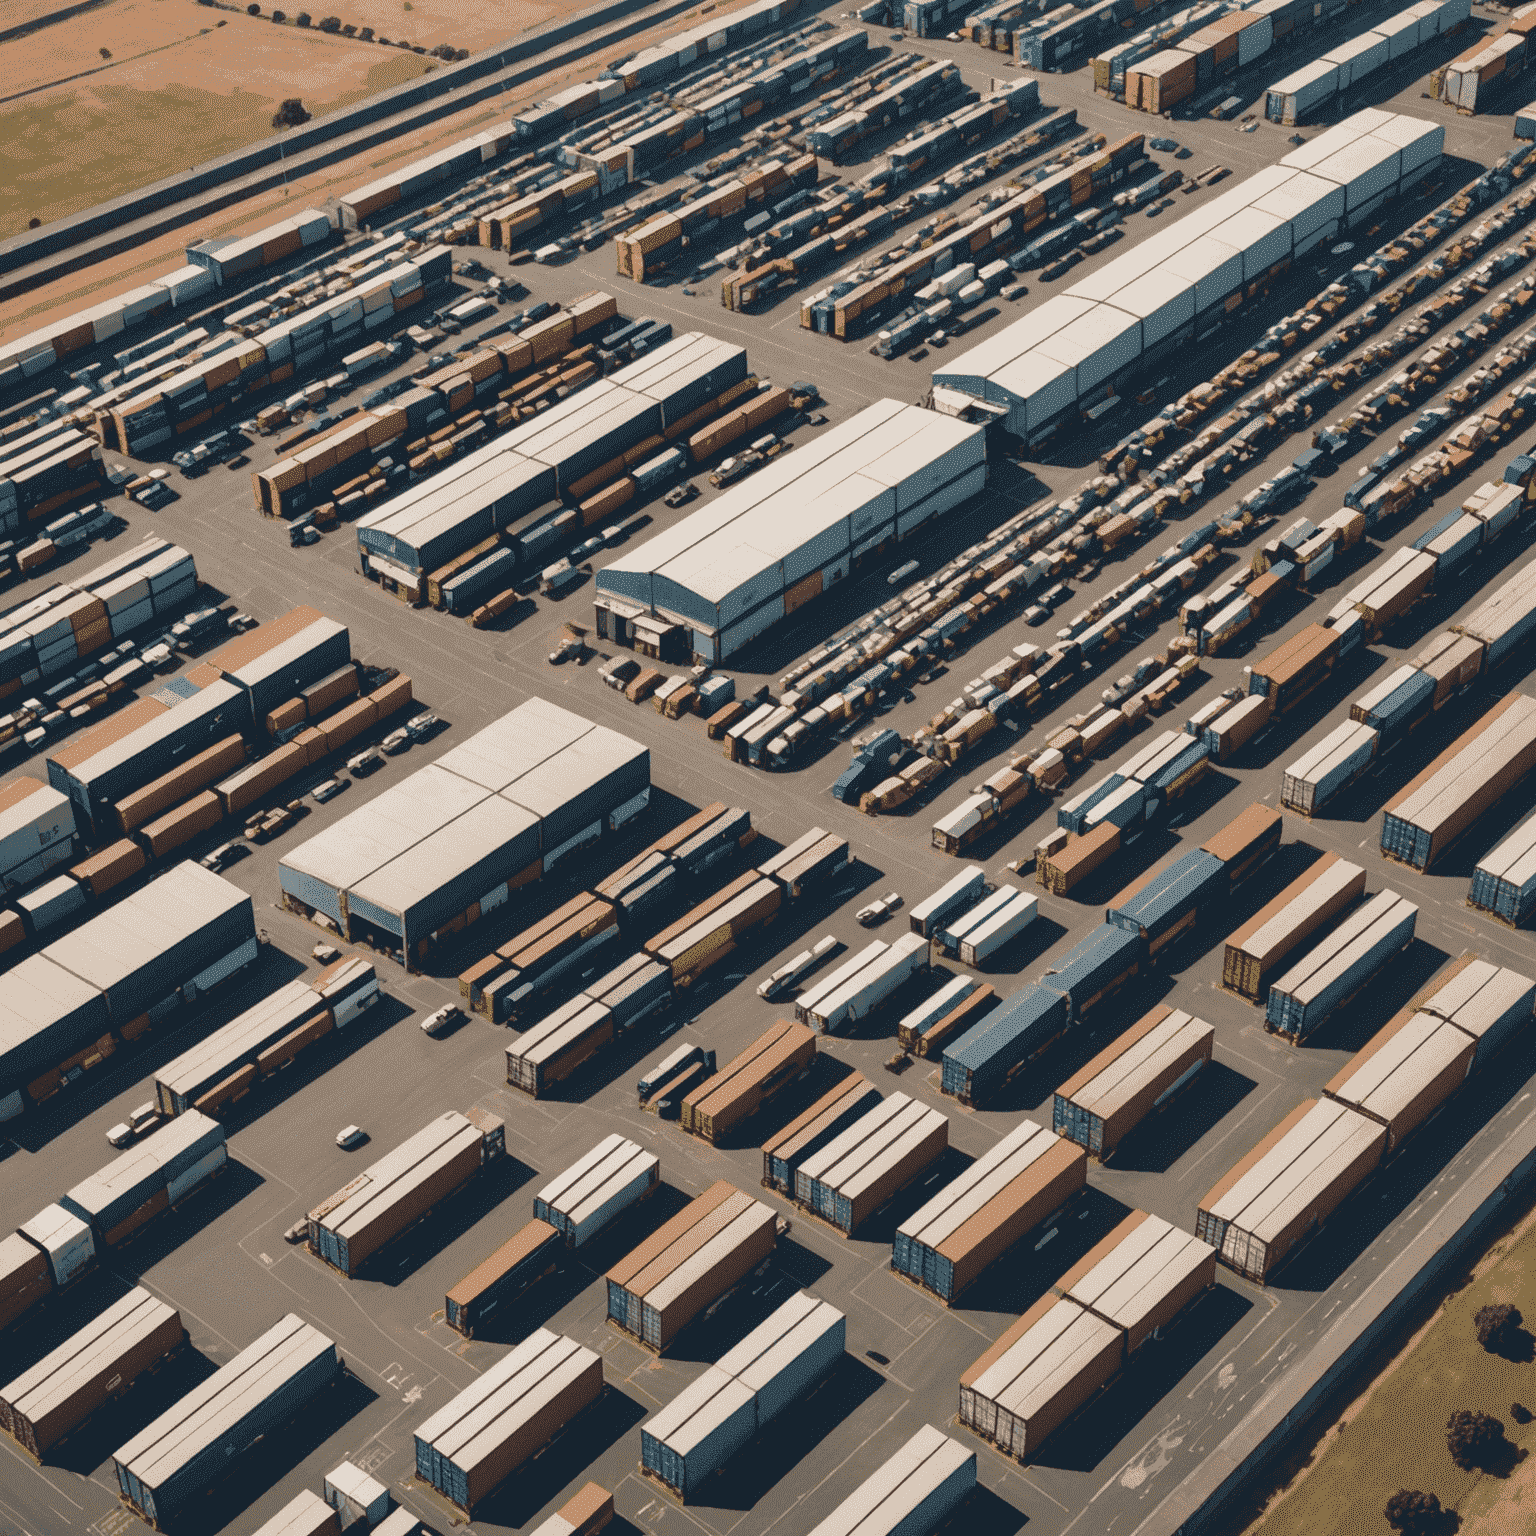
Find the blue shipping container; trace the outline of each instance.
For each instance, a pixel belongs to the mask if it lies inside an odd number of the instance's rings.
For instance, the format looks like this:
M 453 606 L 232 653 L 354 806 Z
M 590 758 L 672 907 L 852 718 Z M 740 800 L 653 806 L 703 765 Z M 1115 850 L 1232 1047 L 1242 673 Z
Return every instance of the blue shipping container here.
M 1178 859 L 1119 907 L 1106 912 L 1107 923 L 1147 939 L 1154 953 L 1157 948 L 1227 893 L 1227 866 L 1213 855 L 1197 848 Z
M 1061 1034 L 1070 1020 L 1066 998 L 1039 985 L 1029 984 L 1006 1000 L 1002 1007 L 966 1032 L 943 1052 L 941 1090 L 967 1103 L 978 1103 L 995 1091 Z
M 1144 948 L 1140 935 L 1104 923 L 1076 946 L 1041 979 L 1041 986 L 1064 997 L 1067 1002 L 1070 1022 L 1077 1023 L 1109 990 L 1138 971 Z

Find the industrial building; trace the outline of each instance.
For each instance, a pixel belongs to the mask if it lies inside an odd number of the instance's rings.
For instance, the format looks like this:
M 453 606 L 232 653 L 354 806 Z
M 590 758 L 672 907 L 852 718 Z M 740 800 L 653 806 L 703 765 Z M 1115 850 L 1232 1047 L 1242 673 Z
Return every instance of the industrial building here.
M 352 939 L 364 938 L 418 966 L 441 929 L 463 927 L 508 900 L 510 894 L 645 807 L 651 786 L 648 748 L 537 697 L 531 699 L 283 856 L 278 873 L 286 907 Z
M 172 869 L 12 967 L 0 995 L 0 1119 L 21 1113 L 25 1098 L 41 1101 L 56 1091 L 72 1061 L 109 1033 L 129 1040 L 184 1001 L 192 1001 L 256 958 L 258 948 L 251 897 L 226 880 L 189 861 Z
M 910 534 L 931 518 L 952 510 L 981 490 L 986 481 L 985 444 L 980 429 L 886 398 L 768 465 L 676 524 L 617 558 L 596 574 L 596 621 L 599 637 L 717 664 L 781 620 L 848 576 L 858 559 Z
M 676 422 L 748 377 L 745 348 L 690 331 L 676 337 L 621 369 L 578 390 L 458 461 L 452 469 L 402 493 L 358 520 L 358 543 L 364 574 L 384 575 L 399 589 L 420 593 L 426 574 L 488 537 L 509 528 L 559 497 L 579 497 L 595 475 L 591 489 L 626 472 L 625 453 L 655 439 L 657 448 Z
M 1009 432 L 1029 443 L 1041 439 L 1112 393 L 1133 373 L 1203 338 L 1244 299 L 1258 292 L 1305 253 L 1362 222 L 1388 199 L 1434 170 L 1443 152 L 1442 126 L 1374 108 L 1353 115 L 1134 247 L 988 339 L 934 369 L 935 407 L 955 415 L 965 412 L 1004 420 Z
M 76 823 L 69 797 L 58 789 L 31 777 L 20 777 L 0 787 L 0 882 L 6 890 L 20 889 L 35 883 L 49 870 L 68 860 L 74 851 Z

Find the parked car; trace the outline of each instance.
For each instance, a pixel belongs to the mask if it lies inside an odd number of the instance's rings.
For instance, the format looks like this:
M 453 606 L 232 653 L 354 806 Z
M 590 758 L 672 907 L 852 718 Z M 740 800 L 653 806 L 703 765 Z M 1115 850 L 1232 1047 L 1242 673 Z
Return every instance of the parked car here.
M 665 505 L 670 508 L 675 508 L 683 506 L 699 494 L 697 485 L 690 480 L 672 488 L 667 492 L 663 499 Z
M 202 858 L 200 862 L 203 867 L 215 873 L 219 873 L 248 854 L 250 850 L 246 844 L 236 841 L 231 841 L 220 845 Z
M 580 656 L 585 649 L 584 642 L 574 637 L 565 637 L 548 656 L 548 662 L 553 665 L 559 665 L 569 660 Z
M 343 1150 L 351 1150 L 363 1144 L 369 1139 L 368 1134 L 358 1126 L 354 1124 L 344 1127 L 335 1137 L 337 1146 Z
M 887 578 L 888 585 L 893 587 L 898 586 L 915 575 L 919 568 L 919 562 L 915 560 L 910 560 L 893 570 Z
M 315 945 L 312 951 L 312 958 L 323 965 L 329 965 L 341 957 L 341 951 L 335 946 L 322 942 Z
M 346 767 L 355 777 L 366 777 L 384 765 L 384 758 L 377 747 L 371 747 L 347 760 Z
M 380 744 L 381 750 L 387 755 L 396 755 L 408 749 L 412 742 L 412 738 L 406 729 L 400 728 L 386 736 Z
M 404 728 L 413 741 L 421 742 L 429 739 L 444 727 L 444 722 L 432 712 L 422 712 L 406 722 Z
M 283 1234 L 285 1242 L 296 1245 L 307 1240 L 308 1232 L 308 1220 L 305 1216 L 293 1224 Z
M 332 777 L 315 786 L 311 793 L 317 803 L 325 803 L 343 792 L 350 784 L 350 780 Z
M 436 1037 L 458 1024 L 466 1017 L 462 1009 L 455 1005 L 445 1005 L 427 1016 L 422 1022 L 421 1030 L 430 1037 Z
M 611 688 L 620 691 L 641 671 L 641 664 L 633 658 L 623 658 L 609 664 L 602 672 L 603 681 Z
M 110 1145 L 117 1149 L 122 1149 L 128 1146 L 133 1139 L 133 1132 L 131 1126 L 124 1121 L 109 1128 L 105 1135 Z

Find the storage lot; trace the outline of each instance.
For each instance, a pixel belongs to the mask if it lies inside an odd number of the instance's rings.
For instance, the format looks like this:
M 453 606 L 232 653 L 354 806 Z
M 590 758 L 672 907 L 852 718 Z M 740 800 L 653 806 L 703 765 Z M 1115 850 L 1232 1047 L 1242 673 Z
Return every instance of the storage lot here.
M 448 1511 L 410 1488 L 412 1431 L 538 1325 L 600 1352 L 609 1392 L 582 1429 L 485 1503 L 474 1529 L 526 1528 L 591 1477 L 615 1491 L 619 1515 L 648 1532 L 683 1518 L 636 1475 L 640 1425 L 793 1292 L 806 1287 L 847 1314 L 849 1351 L 826 1385 L 736 1467 L 732 1490 L 705 1489 L 689 1516 L 712 1532 L 811 1529 L 926 1421 L 946 1427 L 962 1370 L 1134 1206 L 1192 1231 L 1196 1202 L 1264 1133 L 1323 1085 L 1444 960 L 1469 949 L 1531 974 L 1536 945 L 1463 906 L 1472 864 L 1531 809 L 1528 795 L 1494 814 L 1427 876 L 1379 857 L 1379 808 L 1499 697 L 1468 694 L 1310 822 L 1288 815 L 1283 852 L 1168 974 L 1138 984 L 980 1113 L 938 1094 L 938 1061 L 919 1061 L 898 1080 L 883 1072 L 899 1005 L 850 1036 L 820 1037 L 817 1049 L 948 1115 L 950 1150 L 935 1172 L 847 1240 L 760 1189 L 759 1135 L 717 1148 L 635 1109 L 633 1080 L 681 1040 L 697 1040 L 728 1062 L 789 1008 L 758 1002 L 752 991 L 780 960 L 830 930 L 855 949 L 865 941 L 853 910 L 889 888 L 917 903 L 957 871 L 929 842 L 929 823 L 981 775 L 974 760 L 910 815 L 866 820 L 825 793 L 847 758 L 842 746 L 781 777 L 729 765 L 693 719 L 674 723 L 601 687 L 594 669 L 544 664 L 560 618 L 590 619 L 591 583 L 508 631 L 478 633 L 442 614 L 408 611 L 354 576 L 351 528 L 290 551 L 282 526 L 255 518 L 244 478 L 213 469 L 158 515 L 125 508 L 132 535 L 158 530 L 194 552 L 204 577 L 263 620 L 306 600 L 352 629 L 354 654 L 410 672 L 418 699 L 452 723 L 430 748 L 417 747 L 230 870 L 272 941 L 240 996 L 216 1000 L 218 1022 L 304 969 L 319 932 L 276 908 L 278 858 L 530 696 L 541 695 L 650 747 L 656 796 L 631 845 L 658 835 L 662 816 L 715 799 L 748 807 L 766 837 L 789 843 L 814 821 L 849 838 L 860 865 L 820 901 L 802 905 L 683 997 L 674 1013 L 550 1100 L 509 1090 L 502 1052 L 510 1036 L 478 1016 L 438 1041 L 415 1029 L 414 1017 L 458 997 L 452 973 L 607 869 L 551 881 L 426 977 L 377 960 L 388 995 L 361 1024 L 235 1112 L 227 1173 L 46 1314 L 25 1365 L 139 1278 L 180 1309 L 195 1352 L 222 1365 L 290 1309 L 335 1339 L 353 1374 L 300 1434 L 278 1437 L 240 1464 L 207 1523 L 243 1536 L 346 1456 L 373 1473 L 440 1530 Z M 1536 1045 L 1516 1040 L 1493 1072 L 1475 1077 L 1266 1292 L 1219 1272 L 1216 1289 L 1170 1339 L 1141 1355 L 1092 1418 L 1023 1469 L 981 1449 L 979 1519 L 1000 1533 L 1125 1530 L 1254 1402 L 1281 1351 L 1306 1345 L 1518 1119 Z M 1089 1167 L 1088 1194 L 1055 1238 L 989 1269 L 954 1310 L 886 1273 L 894 1227 L 1027 1114 L 1048 1125 L 1053 1089 L 1156 1001 L 1185 1008 L 1216 1027 L 1215 1057 L 1175 1120 L 1133 1137 L 1110 1168 Z M 1396 889 L 1419 907 L 1415 942 L 1378 989 L 1297 1049 L 1263 1032 L 1261 1012 L 1219 988 L 1224 937 L 1301 871 L 1297 842 L 1364 864 L 1369 890 Z M 1528 533 L 1505 538 L 1453 588 L 1343 665 L 1324 687 L 1201 784 L 1176 834 L 1150 833 L 1069 900 L 1042 895 L 1039 919 L 997 957 L 988 979 L 1006 996 L 1056 962 L 1100 921 L 1107 898 L 1174 848 L 1196 848 L 1254 799 L 1278 804 L 1282 768 L 1334 729 L 1354 700 L 1531 554 Z M 660 1362 L 607 1325 L 601 1275 L 658 1223 L 721 1177 L 793 1220 L 763 1280 L 687 1331 Z M 281 1235 L 305 1211 L 443 1110 L 474 1107 L 505 1118 L 508 1153 L 365 1280 L 344 1280 Z M 444 1293 L 530 1217 L 534 1191 L 614 1132 L 659 1155 L 664 1189 L 469 1343 L 434 1318 Z M 928 368 L 801 332 L 792 300 L 755 317 L 727 313 L 714 299 L 617 281 L 608 247 L 561 268 L 518 268 L 540 299 L 607 287 L 627 315 L 649 314 L 745 344 L 751 368 L 776 382 L 814 378 L 838 421 L 882 394 L 909 400 L 926 388 Z M 0 1231 L 105 1162 L 103 1131 L 148 1096 L 153 1069 L 188 1046 L 199 1024 L 95 1072 L 22 1125 L 0 1170 Z M 0 1508 L 27 1530 L 118 1529 L 110 1454 L 165 1406 L 159 1383 L 103 1415 L 42 1470 L 7 1448 Z M 1262 639 L 1217 660 L 1161 723 L 1175 725 L 1357 580 L 1365 565 L 1427 528 L 1472 488 L 1468 484 L 1357 552 L 1318 597 L 1289 605 Z M 888 596 L 881 567 L 746 658 L 737 696 L 772 678 L 834 626 Z M 909 733 L 1008 645 L 1043 636 L 1015 617 L 967 644 L 940 679 L 880 722 Z M 1282 130 L 1174 123 L 1169 134 L 1241 175 L 1280 156 Z M 1041 489 L 1000 463 L 981 505 L 924 544 L 924 570 Z M 1508 145 L 1509 117 L 1452 118 L 1435 108 L 1452 152 L 1488 163 Z M 1041 77 L 1047 100 L 1079 105 L 1084 124 L 1117 137 L 1143 121 L 1089 96 L 1081 75 Z M 995 882 L 1054 822 L 1054 807 L 967 851 Z M 1139 418 L 1128 404 L 1102 440 L 1076 439 L 1060 464 L 1033 466 L 1057 497 L 1080 484 L 1088 457 Z M 1351 459 L 1300 508 L 1315 520 L 1334 510 L 1359 467 Z M 1030 745 L 1097 694 L 1096 676 L 1051 714 L 1006 743 Z M 1304 271 L 1266 306 L 1264 324 L 1323 284 Z M 1131 552 L 1070 599 L 1082 607 L 1140 562 Z M 977 77 L 991 62 L 967 45 L 922 44 Z M 351 1121 L 372 1132 L 374 1149 L 351 1159 L 332 1140 Z M 1105 683 L 1170 637 L 1167 626 L 1110 664 Z M 1289 459 L 1282 451 L 1232 485 L 1233 499 Z M 1529 420 L 1478 478 L 1536 439 Z M 1517 663 L 1497 680 L 1500 691 L 1530 686 Z M 1391 105 L 1418 113 L 1417 78 Z M 1159 393 L 1166 399 L 1211 369 L 1201 366 Z M 1188 531 L 1175 521 L 1151 550 Z M 791 1117 L 776 1106 L 763 1133 Z M 254 468 L 275 452 L 259 439 Z M 905 912 L 877 934 L 894 939 Z

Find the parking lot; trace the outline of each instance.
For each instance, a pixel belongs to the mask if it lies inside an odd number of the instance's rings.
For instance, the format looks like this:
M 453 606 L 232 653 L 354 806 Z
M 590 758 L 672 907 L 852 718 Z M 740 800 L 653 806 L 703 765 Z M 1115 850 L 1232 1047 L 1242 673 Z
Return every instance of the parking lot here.
M 778 1016 L 754 988 L 784 958 L 826 932 L 856 944 L 855 909 L 888 889 L 915 903 L 958 867 L 930 845 L 930 824 L 1013 751 L 1038 744 L 1177 631 L 1165 618 L 1015 733 L 1002 731 L 904 814 L 868 819 L 827 793 L 849 750 L 834 739 L 781 775 L 729 763 L 695 717 L 673 722 L 601 685 L 604 654 L 554 668 L 546 660 L 566 620 L 591 625 L 591 581 L 484 632 L 439 612 L 410 610 L 361 578 L 351 525 L 292 550 L 285 526 L 253 512 L 247 473 L 214 468 L 195 479 L 171 475 L 180 499 L 156 513 L 116 500 L 130 531 L 47 575 L 56 580 L 153 531 L 193 551 L 202 580 L 260 620 L 306 602 L 350 626 L 354 656 L 401 669 L 449 729 L 395 757 L 226 872 L 255 899 L 263 956 L 210 1011 L 88 1075 L 18 1126 L 0 1164 L 0 1231 L 108 1160 L 104 1131 L 146 1098 L 153 1070 L 198 1035 L 305 968 L 322 933 L 276 906 L 278 856 L 523 700 L 542 695 L 650 746 L 654 789 L 649 815 L 574 869 L 484 922 L 425 976 L 376 958 L 388 995 L 370 1014 L 241 1102 L 230 1121 L 230 1168 L 14 1339 L 19 1370 L 127 1285 L 141 1280 L 181 1308 L 194 1351 L 91 1424 L 41 1469 L 5 1443 L 0 1518 L 35 1536 L 65 1528 L 112 1536 L 137 1524 L 117 1503 L 110 1452 L 186 1387 L 291 1308 L 336 1338 L 351 1374 L 310 1414 L 242 1459 L 187 1528 L 247 1534 L 345 1457 L 357 1461 L 439 1532 L 459 1518 L 412 1482 L 411 1430 L 516 1339 L 545 1324 L 601 1351 L 608 1391 L 595 1410 L 501 1488 L 472 1522 L 476 1531 L 528 1529 L 589 1477 L 614 1490 L 621 1520 L 650 1534 L 691 1524 L 721 1536 L 808 1531 L 921 1424 L 951 1425 L 959 1373 L 1131 1207 L 1192 1227 L 1196 1201 L 1279 1120 L 1324 1083 L 1445 961 L 1469 949 L 1532 974 L 1536 946 L 1464 906 L 1472 863 L 1533 805 L 1528 785 L 1428 876 L 1385 862 L 1376 851 L 1380 806 L 1507 690 L 1528 687 L 1536 657 L 1525 657 L 1439 714 L 1316 822 L 1287 815 L 1282 854 L 1237 894 L 1231 910 L 980 1112 L 940 1096 L 936 1062 L 886 1074 L 901 1002 L 823 1052 L 950 1115 L 950 1153 L 928 1180 L 902 1194 L 851 1241 L 764 1193 L 792 1224 L 769 1266 L 658 1361 L 606 1324 L 601 1272 L 662 1218 L 719 1177 L 757 1193 L 761 1138 L 790 1114 L 775 1106 L 741 1143 L 714 1149 L 636 1108 L 635 1078 L 681 1039 L 713 1048 L 723 1064 Z M 995 1535 L 1127 1532 L 1526 1115 L 1536 1042 L 1521 1040 L 1462 1090 L 1263 1291 L 1230 1275 L 1024 1468 L 978 1445 L 982 1490 L 965 1518 Z M 857 863 L 828 891 L 806 900 L 549 1101 L 508 1090 L 502 1052 L 511 1035 L 476 1016 L 435 1041 L 415 1021 L 457 996 L 455 973 L 697 807 L 715 799 L 748 808 L 762 837 L 785 844 L 815 823 L 848 837 Z M 1027 1114 L 1048 1120 L 1052 1088 L 1155 1002 L 1173 1001 L 1216 1026 L 1215 1063 L 1176 1111 L 1139 1132 L 1059 1226 L 1007 1254 L 954 1311 L 888 1272 L 891 1232 L 925 1196 Z M 1094 472 L 1096 455 L 1510 146 L 1510 114 L 1460 118 L 1419 96 L 1427 60 L 1382 104 L 1446 122 L 1447 158 L 1435 191 L 1347 250 L 1306 263 L 1201 355 L 1043 462 L 995 458 L 985 494 L 727 667 L 742 698 L 889 595 L 888 568 L 915 554 L 925 575 L 1012 512 L 1066 496 Z M 1072 900 L 1042 896 L 1039 920 L 1000 955 L 986 977 L 1004 995 L 1035 977 L 1099 921 L 1111 895 L 1175 848 L 1193 848 L 1254 801 L 1278 804 L 1281 769 L 1345 718 L 1350 702 L 1530 557 L 1531 533 L 1513 530 L 1374 644 L 1354 653 L 1308 702 L 1207 776 L 1172 826 L 1146 833 Z M 1264 1032 L 1259 1012 L 1219 988 L 1222 940 L 1322 851 L 1364 863 L 1370 891 L 1392 887 L 1420 905 L 1416 941 L 1374 986 L 1300 1049 Z M 638 1477 L 638 1425 L 796 1287 L 809 1288 L 848 1314 L 848 1352 L 834 1375 L 686 1510 Z M 621 311 L 740 342 L 761 378 L 815 381 L 834 422 L 879 398 L 922 399 L 932 366 L 801 330 L 795 297 L 746 316 L 720 307 L 717 282 L 642 288 L 614 275 L 612 245 L 560 265 L 515 268 L 537 300 L 613 291 Z M 658 1152 L 664 1189 L 502 1320 L 502 1331 L 467 1344 L 440 1321 L 444 1291 L 531 1216 L 533 1189 L 614 1130 Z M 367 1279 L 345 1280 L 282 1235 L 309 1208 L 437 1113 L 477 1106 L 506 1118 L 509 1157 L 391 1249 Z M 1350 552 L 1318 591 L 1290 597 L 1141 732 L 1143 741 L 1243 679 L 1243 667 L 1325 611 L 1370 564 L 1421 532 L 1536 439 L 1529 419 L 1451 490 Z M 1110 138 L 1161 131 L 1195 151 L 1187 170 L 1225 163 L 1238 178 L 1280 158 L 1289 132 L 1207 121 L 1162 123 L 1093 96 L 1082 72 L 1041 76 L 1042 98 Z M 933 679 L 891 699 L 877 722 L 909 735 L 1012 646 L 1053 636 L 1012 609 L 967 634 Z M 1065 601 L 1075 612 L 1306 447 L 1301 434 L 1244 469 L 1217 499 L 1114 555 Z M 1322 519 L 1384 441 L 1338 464 L 1293 515 L 1223 552 L 1228 574 L 1296 516 Z M 1000 884 L 1054 824 L 1054 809 L 1013 821 L 967 852 Z M 1003 56 L 933 40 L 911 43 L 984 87 Z M 1037 275 L 964 345 L 1010 322 L 1054 290 Z M 1152 227 L 1134 214 L 1120 244 L 1074 268 L 1074 280 Z M 345 1154 L 333 1138 L 349 1122 L 368 1130 L 369 1147 Z M 653 500 L 644 537 L 684 515 Z M 250 470 L 273 461 L 273 440 L 254 439 Z M 1197 207 L 1210 191 L 1176 198 L 1164 221 Z M 499 275 L 512 274 L 503 253 L 469 252 Z M 1126 754 L 1118 749 L 1076 781 L 1090 783 Z

